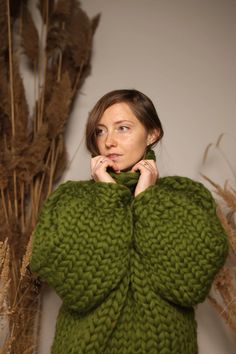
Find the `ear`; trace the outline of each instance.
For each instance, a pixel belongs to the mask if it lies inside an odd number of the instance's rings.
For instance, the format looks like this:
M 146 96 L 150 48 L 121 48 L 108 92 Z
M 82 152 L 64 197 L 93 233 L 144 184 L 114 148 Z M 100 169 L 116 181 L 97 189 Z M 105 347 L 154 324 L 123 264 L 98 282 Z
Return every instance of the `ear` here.
M 160 135 L 160 130 L 156 128 L 156 129 L 151 130 L 148 134 L 147 139 L 147 146 L 152 144 L 156 142 L 158 139 Z

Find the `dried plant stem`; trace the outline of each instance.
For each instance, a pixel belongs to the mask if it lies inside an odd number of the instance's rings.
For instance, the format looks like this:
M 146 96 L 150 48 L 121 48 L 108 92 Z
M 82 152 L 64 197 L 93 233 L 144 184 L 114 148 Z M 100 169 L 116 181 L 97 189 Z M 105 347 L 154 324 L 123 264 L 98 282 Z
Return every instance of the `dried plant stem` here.
M 229 160 L 223 150 L 218 146 L 219 147 L 217 147 L 223 158 L 226 162 L 226 164 L 227 164 L 235 179 L 236 179 L 236 174 Z
M 8 54 L 9 52 L 9 64 L 10 86 L 11 106 L 11 113 L 12 133 L 13 138 L 15 135 L 15 121 L 14 102 L 14 89 L 13 72 L 13 68 L 12 49 L 12 39 L 11 28 L 10 9 L 10 0 L 7 0 L 7 8 L 8 28 L 8 39 L 9 49 Z
M 89 53 L 91 48 L 91 37 L 94 32 L 94 26 L 80 8 L 76 1 L 70 0 L 70 5 L 64 7 L 64 0 L 61 7 L 54 6 L 47 0 L 39 3 L 42 22 L 40 35 L 38 33 L 32 10 L 38 6 L 31 0 L 27 3 L 4 0 L 6 10 L 2 17 L 8 32 L 7 49 L 7 57 L 5 51 L 0 52 L 0 59 L 4 66 L 1 84 L 1 92 L 7 92 L 6 99 L 1 106 L 6 106 L 0 131 L 2 140 L 3 172 L 0 188 L 0 203 L 2 210 L 0 214 L 0 231 L 2 239 L 6 242 L 0 242 L 0 315 L 6 324 L 4 333 L 0 337 L 0 354 L 34 354 L 37 349 L 41 303 L 41 281 L 27 269 L 32 251 L 32 234 L 38 214 L 43 202 L 52 191 L 65 168 L 64 134 L 65 124 L 71 111 L 73 101 L 83 80 L 88 73 L 89 63 L 89 55 L 83 56 L 84 51 Z M 22 56 L 14 53 L 15 47 L 23 50 L 29 64 L 28 68 L 33 76 L 34 94 L 33 120 L 29 112 L 28 105 L 20 70 Z M 71 26 L 67 26 L 67 21 L 71 21 L 71 16 L 78 16 L 78 25 L 82 15 L 81 26 L 81 31 Z M 68 43 L 59 42 L 71 37 Z M 9 168 L 5 174 L 5 164 Z M 88 38 L 88 42 L 84 43 L 84 38 Z M 82 63 L 82 57 L 88 58 Z M 30 10 L 23 8 L 29 5 Z M 6 244 L 8 255 L 6 260 Z M 23 53 L 20 49 L 17 53 Z M 58 47 L 60 51 L 58 56 Z
M 7 195 L 7 207 L 9 212 L 9 216 L 12 216 L 13 212 L 12 208 L 12 204 L 9 190 L 7 189 L 6 193 Z
M 62 66 L 62 53 L 61 50 L 59 54 L 58 67 L 57 78 L 57 82 L 60 82 L 61 78 Z
M 221 291 L 222 297 L 224 301 L 225 305 L 224 311 L 222 312 L 225 312 L 228 308 L 233 302 L 230 294 L 229 289 L 223 289 L 223 291 Z
M 218 215 L 221 220 L 224 227 L 227 233 L 230 245 L 234 254 L 236 255 L 236 236 L 235 232 L 230 226 L 226 218 L 226 217 L 223 212 L 219 207 L 218 210 Z
M 41 91 L 41 86 L 44 85 L 45 85 L 45 81 L 43 82 L 41 82 L 41 78 L 45 79 L 45 70 L 47 62 L 47 58 L 45 58 L 46 53 L 44 50 L 44 48 L 40 48 L 43 49 L 40 51 L 44 53 L 44 55 L 43 56 L 39 58 L 37 69 L 38 69 L 38 78 L 35 77 L 35 85 L 36 83 L 35 92 L 35 97 L 37 97 L 37 101 L 38 111 L 38 113 L 40 109 L 39 106 L 39 99 Z M 45 39 L 44 41 L 44 36 L 45 32 L 47 35 L 48 27 L 48 0 L 46 2 L 46 25 L 42 25 L 41 27 L 40 36 L 40 42 L 42 47 L 44 47 L 45 43 L 44 45 Z M 37 90 L 37 94 L 36 92 Z
M 25 207 L 24 192 L 25 194 L 24 189 L 24 182 L 23 182 L 21 183 L 20 184 L 20 195 L 21 211 L 20 215 L 21 217 L 21 230 L 23 234 L 25 231 Z
M 221 312 L 222 316 L 225 316 L 225 313 L 223 308 L 210 294 L 208 297 L 208 300 L 212 303 L 214 307 L 220 315 Z
M 35 200 L 34 185 L 33 180 L 30 184 L 30 191 L 31 207 L 31 213 L 30 217 L 31 221 L 31 227 L 35 226 L 34 225 L 35 219 L 36 219 L 35 210 L 36 209 L 35 206 Z
M 22 280 L 26 273 L 26 270 L 29 264 L 32 248 L 32 235 L 30 235 L 30 238 L 27 246 L 26 251 L 23 258 L 20 272 L 20 280 Z
M 61 78 L 62 70 L 62 53 L 60 50 L 59 54 L 58 67 L 57 78 L 57 82 L 60 82 Z M 62 29 L 66 28 L 65 27 L 65 23 L 63 21 L 62 25 Z
M 227 156 L 224 151 L 221 147 L 221 142 L 226 134 L 224 133 L 222 133 L 218 138 L 216 143 L 212 143 L 208 144 L 207 148 L 205 150 L 203 158 L 203 165 L 206 164 L 209 153 L 209 150 L 212 148 L 217 150 L 221 155 L 223 159 L 226 163 L 235 179 L 236 179 L 236 174 L 234 170 L 232 165 L 227 157 Z
M 45 99 L 45 92 L 46 84 L 47 70 L 47 66 L 48 56 L 46 50 L 42 61 L 42 72 L 43 70 L 42 78 L 43 76 L 42 90 L 40 89 L 41 83 L 39 79 L 39 91 L 41 99 L 39 99 L 38 106 L 38 128 L 40 127 L 43 122 L 43 118 Z M 48 0 L 46 2 L 46 17 L 45 32 L 48 33 L 48 20 L 49 22 L 48 16 L 49 18 L 48 9 L 49 4 Z M 42 38 L 43 36 L 43 30 L 42 32 Z
M 227 310 L 232 311 L 228 309 L 232 306 L 230 305 L 234 305 L 236 301 L 236 297 L 235 297 L 233 298 L 227 303 L 226 304 L 226 305 L 220 314 L 222 316 Z M 232 312 L 233 313 L 235 314 L 235 311 L 233 307 Z
M 58 159 L 60 152 L 60 144 L 61 143 L 57 144 L 55 151 L 55 157 L 53 163 L 52 170 L 53 168 L 53 173 L 55 173 L 56 167 L 58 160 Z
M 49 179 L 48 194 L 47 194 L 49 197 L 50 192 L 51 194 L 53 182 L 54 170 L 55 151 L 55 139 L 53 139 L 52 141 L 51 148 L 52 146 L 51 153 L 51 166 L 49 175 Z
M 24 291 L 22 293 L 21 291 L 21 296 L 18 298 L 16 295 L 12 306 L 13 309 L 16 309 L 20 308 L 20 305 L 23 300 L 24 302 L 24 298 L 26 294 L 30 289 L 31 284 L 28 284 L 28 285 Z M 17 294 L 20 288 L 22 279 L 21 278 L 18 284 L 17 292 Z
M 11 116 L 12 134 L 13 139 L 15 136 L 15 117 L 14 96 L 14 85 L 13 74 L 13 70 L 12 41 L 11 25 L 10 12 L 10 0 L 7 0 L 7 9 L 8 29 L 8 40 L 9 48 L 8 52 L 9 56 L 9 63 L 10 87 L 11 107 Z M 14 197 L 14 201 L 15 213 L 16 219 L 18 216 L 17 195 L 16 176 L 16 172 L 14 169 L 13 174 L 13 179 Z
M 37 114 L 37 101 L 36 97 L 38 97 L 37 90 L 37 86 L 39 85 L 38 83 L 37 76 L 36 71 L 37 73 L 37 66 L 39 65 L 34 62 L 33 65 L 33 74 L 34 86 L 33 84 L 34 88 L 34 96 L 35 106 L 35 110 L 34 115 L 35 113 L 35 118 L 33 122 L 34 134 L 35 136 L 38 128 L 37 125 L 37 118 L 36 120 Z
M 13 342 L 15 339 L 14 335 L 15 327 L 16 327 L 14 323 L 13 324 L 11 328 L 11 333 L 10 338 L 13 340 L 8 344 L 10 344 L 9 347 L 10 350 L 12 347 Z
M 33 219 L 33 222 L 37 221 L 36 220 L 36 215 L 38 214 L 39 206 L 40 196 L 39 192 L 40 184 L 40 179 L 39 177 L 35 177 L 37 178 L 35 179 L 33 187 L 34 191 L 34 215 L 35 219 Z
M 39 89 L 40 95 L 39 99 L 38 100 L 37 118 L 36 128 L 37 127 L 36 131 L 38 131 L 43 122 L 43 115 L 44 99 L 44 91 L 45 91 L 44 87 L 43 87 Z
M 9 226 L 9 221 L 7 209 L 6 204 L 4 192 L 3 188 L 1 188 L 1 194 L 2 204 L 4 212 L 5 218 L 6 221 L 8 226 Z
M 40 180 L 39 193 L 39 195 L 40 196 L 42 196 L 43 185 L 44 185 L 45 180 L 47 172 L 47 168 L 48 170 L 51 154 L 51 150 L 50 148 L 48 155 L 47 154 L 47 159 L 45 163 L 45 171 L 44 171 Z M 39 198 L 39 202 L 41 198 L 39 197 Z
M 44 73 L 44 77 L 43 81 L 44 83 L 42 87 L 39 91 L 41 93 L 40 96 L 38 108 L 38 121 L 37 119 L 38 126 L 38 130 L 42 124 L 44 119 L 43 118 L 44 112 L 45 94 L 45 84 L 46 80 L 47 66 L 46 64 L 47 60 L 47 55 L 45 52 L 45 56 Z
M 236 331 L 236 325 L 232 319 L 229 312 L 224 311 L 226 310 L 213 298 L 214 297 L 208 296 L 209 301 L 211 302 L 214 308 L 215 308 L 219 315 L 223 317 L 225 321 L 231 328 L 235 333 Z
M 0 274 L 1 281 L 0 286 L 0 309 L 4 308 L 3 307 L 6 293 L 7 293 L 10 282 L 9 273 L 10 270 L 9 269 L 10 258 L 9 253 L 9 246 L 7 238 L 4 243 L 5 244 L 1 244 L 2 252 L 4 254 L 1 254 L 2 259 L 0 259 L 0 268 L 2 268 Z
M 216 277 L 212 287 L 212 294 L 208 296 L 211 303 L 219 314 L 236 334 L 236 270 L 235 266 L 236 246 L 236 234 L 235 223 L 233 220 L 236 214 L 236 192 L 225 183 L 223 188 L 209 178 L 203 175 L 204 178 L 214 187 L 217 194 L 221 198 L 221 202 L 226 211 L 224 213 L 222 207 L 218 206 L 217 211 L 218 216 L 224 228 L 228 238 L 229 252 L 226 262 Z M 218 148 L 219 142 L 217 146 Z
M 35 115 L 33 123 L 33 130 L 34 136 L 35 136 L 37 132 L 39 127 L 38 126 L 38 118 L 39 114 L 38 110 L 39 112 L 39 107 L 38 100 L 36 100 L 35 105 Z
M 40 85 L 39 81 L 40 73 L 39 68 L 40 68 L 40 58 L 38 58 L 39 60 L 35 61 L 33 61 L 33 78 L 34 86 L 33 84 L 34 92 L 34 110 L 33 115 L 34 113 L 33 122 L 33 136 L 35 136 L 37 132 L 39 127 L 38 120 L 38 98 L 39 94 L 38 93 L 40 90 Z M 37 70 L 39 73 L 39 75 L 37 75 Z M 43 28 L 43 26 L 40 27 Z M 40 48 L 39 51 L 40 53 Z M 42 41 L 42 38 L 41 39 Z
M 12 298 L 14 298 L 15 299 L 17 295 L 18 283 L 18 277 L 19 279 L 18 272 L 18 267 L 16 259 L 16 255 L 14 254 L 12 250 L 10 250 L 11 254 L 11 258 L 12 262 L 11 267 L 11 274 L 12 284 L 11 284 L 14 291 L 12 293 Z M 11 304 L 14 303 L 11 298 Z
M 14 168 L 13 175 L 13 180 L 14 190 L 13 188 L 14 192 L 14 206 L 16 220 L 18 217 L 18 205 L 17 190 L 17 180 L 16 171 Z
M 9 336 L 6 340 L 3 347 L 1 349 L 0 347 L 1 352 L 0 353 L 3 354 L 10 354 L 11 352 L 12 344 L 14 340 L 15 339 L 11 337 L 11 334 L 9 334 Z
M 4 302 L 6 295 L 7 294 L 10 283 L 10 279 L 8 279 L 4 284 L 0 284 L 2 285 L 2 288 L 0 294 L 0 309 L 2 309 L 4 305 Z M 1 273 L 1 277 L 2 279 L 2 275 Z

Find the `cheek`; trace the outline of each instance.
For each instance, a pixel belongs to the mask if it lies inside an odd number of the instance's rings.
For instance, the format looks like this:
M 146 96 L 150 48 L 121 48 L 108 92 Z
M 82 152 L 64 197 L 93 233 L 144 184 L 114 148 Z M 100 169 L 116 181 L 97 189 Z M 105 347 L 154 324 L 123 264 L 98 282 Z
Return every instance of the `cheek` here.
M 99 152 L 99 154 L 101 154 L 103 150 L 104 144 L 103 145 L 101 139 L 99 139 L 98 141 L 97 139 L 96 145 L 97 143 L 97 148 Z
M 133 137 L 130 138 L 127 142 L 127 148 L 131 150 L 129 151 L 132 152 L 135 154 L 136 151 L 140 153 L 141 150 L 145 151 L 147 145 L 146 140 L 146 136 L 140 134 L 140 135 Z
M 127 161 L 128 164 L 132 165 L 136 163 L 143 158 L 144 154 L 145 154 L 146 146 L 145 142 L 143 140 L 139 140 L 133 139 L 135 140 L 129 141 L 129 144 L 126 144 L 125 150 L 126 154 L 125 157 Z

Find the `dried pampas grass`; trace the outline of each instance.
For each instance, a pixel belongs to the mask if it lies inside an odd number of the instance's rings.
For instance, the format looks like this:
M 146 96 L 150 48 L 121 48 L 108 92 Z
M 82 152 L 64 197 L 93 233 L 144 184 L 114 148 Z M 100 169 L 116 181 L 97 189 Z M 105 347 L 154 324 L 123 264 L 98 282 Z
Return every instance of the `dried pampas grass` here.
M 207 176 L 202 174 L 203 178 L 214 188 L 214 191 L 218 197 L 218 214 L 224 228 L 228 237 L 229 249 L 228 257 L 225 264 L 215 278 L 211 291 L 208 297 L 209 300 L 218 313 L 226 322 L 236 335 L 236 190 L 226 181 L 223 187 L 211 179 Z M 217 140 L 216 144 L 209 144 L 205 152 L 203 160 L 204 165 L 206 166 L 208 160 L 210 148 L 219 152 L 221 156 L 225 159 L 228 166 L 233 175 L 235 176 L 235 172 L 222 147 L 222 141 L 225 134 L 221 134 Z
M 2 0 L 0 4 L 1 45 L 0 54 L 0 329 L 0 354 L 28 354 L 35 353 L 37 349 L 37 336 L 39 329 L 40 295 L 41 283 L 28 269 L 32 248 L 32 233 L 42 204 L 60 178 L 67 165 L 64 132 L 77 92 L 90 70 L 90 61 L 93 35 L 99 20 L 99 15 L 90 21 L 76 0 L 40 1 L 36 10 L 41 17 L 41 30 L 36 26 L 31 12 L 33 7 L 30 1 L 18 1 Z M 34 78 L 35 92 L 33 114 L 29 113 L 30 109 L 26 97 L 21 68 L 22 57 L 27 60 L 28 68 Z

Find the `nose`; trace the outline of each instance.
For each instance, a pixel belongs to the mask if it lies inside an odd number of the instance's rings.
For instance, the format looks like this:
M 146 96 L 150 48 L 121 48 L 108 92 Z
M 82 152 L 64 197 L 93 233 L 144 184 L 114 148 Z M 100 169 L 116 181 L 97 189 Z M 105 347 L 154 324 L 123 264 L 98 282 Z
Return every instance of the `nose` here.
M 109 148 L 117 145 L 117 141 L 116 140 L 113 132 L 109 132 L 108 134 L 107 132 L 105 143 L 106 147 Z

